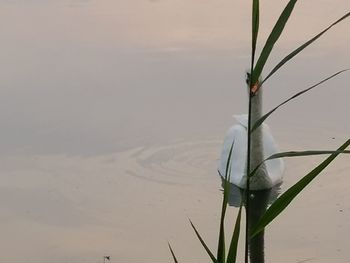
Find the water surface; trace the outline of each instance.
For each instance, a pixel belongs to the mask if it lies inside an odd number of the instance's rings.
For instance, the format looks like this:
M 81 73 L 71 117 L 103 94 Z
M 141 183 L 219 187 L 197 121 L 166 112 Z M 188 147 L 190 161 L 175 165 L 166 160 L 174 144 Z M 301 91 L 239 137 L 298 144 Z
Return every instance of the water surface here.
M 171 241 L 181 260 L 189 262 L 205 262 L 205 255 L 190 229 L 187 218 L 192 218 L 211 246 L 215 247 L 221 198 L 220 179 L 216 173 L 216 164 L 224 134 L 233 121 L 232 115 L 246 112 L 247 103 L 243 72 L 249 67 L 250 7 L 247 1 L 172 0 L 108 0 L 102 1 L 86 0 L 42 1 L 0 0 L 0 59 L 0 121 L 1 125 L 0 148 L 0 197 L 1 262 L 100 262 L 105 254 L 116 262 L 170 262 L 166 240 Z M 311 259 L 315 262 L 342 262 L 349 258 L 348 241 L 343 234 L 350 230 L 348 159 L 343 156 L 319 178 L 266 232 L 267 262 L 275 262 L 283 256 L 286 263 Z M 315 149 L 333 149 L 342 143 L 350 133 L 348 118 L 349 74 L 344 74 L 288 106 L 269 119 L 269 123 L 282 150 Z M 349 67 L 349 21 L 335 28 L 297 58 L 265 85 L 265 111 L 285 98 L 341 69 Z M 349 8 L 348 0 L 300 2 L 267 67 L 271 68 L 286 54 L 344 14 Z M 287 160 L 284 190 L 323 158 Z M 285 2 L 268 0 L 262 3 L 261 39 L 265 39 Z M 233 217 L 238 210 L 232 208 L 229 212 Z

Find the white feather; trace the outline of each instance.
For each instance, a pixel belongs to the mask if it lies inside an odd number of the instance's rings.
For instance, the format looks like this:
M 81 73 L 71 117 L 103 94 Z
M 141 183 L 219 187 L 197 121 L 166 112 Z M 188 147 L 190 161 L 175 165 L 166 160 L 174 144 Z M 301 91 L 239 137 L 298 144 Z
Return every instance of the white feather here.
M 232 126 L 228 131 L 225 137 L 219 163 L 219 173 L 224 177 L 226 173 L 226 166 L 231 146 L 234 143 L 231 159 L 231 169 L 230 182 L 241 188 L 245 188 L 246 184 L 247 154 L 247 133 L 248 115 L 237 115 L 234 116 L 238 123 Z M 282 159 L 274 159 L 265 162 L 265 172 L 267 172 L 264 178 L 260 178 L 256 174 L 257 177 L 251 180 L 250 187 L 251 190 L 258 190 L 271 188 L 276 185 L 282 182 L 282 180 L 284 169 L 284 163 Z M 266 124 L 262 124 L 261 128 L 262 130 L 263 152 L 264 160 L 273 154 L 280 152 L 270 131 L 270 129 Z

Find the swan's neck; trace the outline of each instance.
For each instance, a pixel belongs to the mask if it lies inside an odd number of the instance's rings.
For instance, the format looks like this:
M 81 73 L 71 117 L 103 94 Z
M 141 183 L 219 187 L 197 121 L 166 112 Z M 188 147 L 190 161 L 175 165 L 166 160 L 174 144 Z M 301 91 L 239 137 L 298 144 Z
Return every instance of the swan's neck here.
M 258 128 L 252 133 L 251 138 L 251 154 L 250 169 L 253 169 L 263 161 L 263 151 L 262 126 Z M 256 95 L 251 98 L 251 128 L 257 120 L 262 116 L 262 88 L 260 88 Z
M 263 164 L 264 159 L 263 128 L 262 124 L 259 128 L 255 129 L 251 135 L 250 158 L 250 171 L 254 170 L 258 165 L 262 164 L 257 171 L 254 176 L 250 178 L 250 190 L 265 189 L 269 188 L 273 185 L 267 171 L 265 164 Z M 251 106 L 251 126 L 253 126 L 256 121 L 262 116 L 262 90 L 261 87 L 256 95 L 252 97 Z

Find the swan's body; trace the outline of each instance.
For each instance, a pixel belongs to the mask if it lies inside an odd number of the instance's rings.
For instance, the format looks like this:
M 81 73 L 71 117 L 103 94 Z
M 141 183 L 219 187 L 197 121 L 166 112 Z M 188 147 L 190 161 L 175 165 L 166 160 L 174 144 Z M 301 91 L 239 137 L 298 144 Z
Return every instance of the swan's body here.
M 230 128 L 225 137 L 219 165 L 219 173 L 224 177 L 226 173 L 226 166 L 231 146 L 233 143 L 233 148 L 231 158 L 231 167 L 230 182 L 241 188 L 246 188 L 247 152 L 247 141 L 248 119 L 248 115 L 239 115 L 235 117 L 238 123 Z M 262 124 L 259 128 L 254 131 L 251 136 L 251 162 L 250 169 L 252 170 L 270 156 L 278 152 L 278 148 L 272 136 L 269 128 L 266 124 Z M 268 189 L 282 182 L 282 177 L 284 169 L 284 164 L 282 159 L 274 159 L 265 162 L 258 170 L 256 174 L 250 179 L 250 189 L 255 190 Z M 252 99 L 252 124 L 261 117 L 262 99 L 261 89 Z

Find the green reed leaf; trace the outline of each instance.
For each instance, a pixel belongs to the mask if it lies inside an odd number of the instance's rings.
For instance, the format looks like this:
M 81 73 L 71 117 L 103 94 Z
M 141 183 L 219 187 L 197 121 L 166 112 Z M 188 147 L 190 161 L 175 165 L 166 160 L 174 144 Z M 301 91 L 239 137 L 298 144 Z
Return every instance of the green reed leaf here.
M 253 0 L 252 15 L 252 52 L 254 55 L 256 48 L 257 40 L 259 29 L 259 12 L 260 14 L 259 7 L 259 0 Z
M 297 157 L 312 156 L 316 155 L 335 154 L 335 153 L 342 154 L 349 154 L 350 152 L 349 150 L 310 150 L 308 151 L 290 151 L 277 153 L 272 155 L 265 159 L 250 173 L 249 177 L 254 176 L 254 175 L 264 162 L 269 160 L 281 158 Z
M 169 242 L 168 241 L 168 246 L 173 258 L 174 262 L 174 263 L 178 263 L 178 261 L 172 248 Z
M 194 225 L 191 220 L 189 220 L 191 225 L 197 236 L 202 245 L 211 259 L 213 263 L 219 263 L 204 241 Z
M 298 0 L 290 0 L 281 14 L 274 27 L 268 38 L 257 62 L 254 69 L 252 79 L 252 84 L 255 84 L 258 80 L 260 76 L 268 58 L 275 44 L 279 38 L 292 12 L 297 1 Z
M 332 75 L 326 78 L 310 87 L 304 90 L 299 92 L 286 100 L 271 110 L 256 121 L 253 126 L 251 130 L 251 132 L 252 132 L 258 128 L 270 115 L 280 107 L 292 100 L 307 92 L 320 85 L 327 81 L 344 72 L 349 70 L 350 69 L 346 69 L 339 71 Z
M 252 54 L 251 61 L 251 70 L 250 74 L 253 74 L 253 70 L 255 61 L 255 57 L 257 41 L 259 29 L 259 18 L 260 14 L 259 7 L 259 0 L 253 0 L 252 11 L 252 45 L 251 56 Z M 255 84 L 253 83 L 249 83 L 249 85 Z
M 224 223 L 226 212 L 228 200 L 228 196 L 230 191 L 230 179 L 231 171 L 230 166 L 232 153 L 234 145 L 234 142 L 233 142 L 230 149 L 227 161 L 226 162 L 226 168 L 224 180 L 224 189 L 222 207 L 221 212 L 220 227 L 218 243 L 217 256 L 217 261 L 220 263 L 224 263 L 225 261 L 225 236 Z
M 305 176 L 295 184 L 291 187 L 276 200 L 263 215 L 257 224 L 253 229 L 251 237 L 254 237 L 260 232 L 281 213 L 293 200 L 308 184 L 328 166 L 334 159 L 350 145 L 350 138 L 342 146 L 338 148 L 338 150 L 333 153 L 324 161 Z
M 217 262 L 222 263 L 224 263 L 225 257 L 225 234 L 224 225 L 225 211 L 223 210 L 226 210 L 226 203 L 225 205 L 223 200 L 223 202 L 220 223 L 220 227 L 218 244 L 217 257 Z
M 227 263 L 234 263 L 236 262 L 237 252 L 238 242 L 240 233 L 240 229 L 241 217 L 242 204 L 241 203 L 239 210 L 236 220 L 233 235 L 231 241 L 230 247 L 228 252 Z
M 232 153 L 234 146 L 234 141 L 233 141 L 231 146 L 230 149 L 227 161 L 226 162 L 226 166 L 225 175 L 224 179 L 225 179 L 224 190 L 224 202 L 225 200 L 227 204 L 227 198 L 229 193 L 229 189 L 230 183 L 229 185 L 231 174 L 231 168 L 230 170 L 231 164 L 231 159 Z M 227 189 L 225 189 L 226 188 L 227 186 Z M 220 175 L 220 172 L 219 173 Z M 228 191 L 225 191 L 226 190 Z
M 286 157 L 299 157 L 315 155 L 321 155 L 328 154 L 339 153 L 337 154 L 344 153 L 349 154 L 350 152 L 349 150 L 341 150 L 331 151 L 323 150 L 325 151 L 319 150 L 312 150 L 308 151 L 292 151 L 277 153 L 272 155 L 265 160 L 268 160 Z
M 321 32 L 296 49 L 279 62 L 266 77 L 262 82 L 261 84 L 265 82 L 268 79 L 278 70 L 286 63 L 299 53 L 308 46 L 320 37 L 330 29 L 337 24 L 345 19 L 350 16 L 350 12 L 347 13 L 339 19 L 333 23 Z

